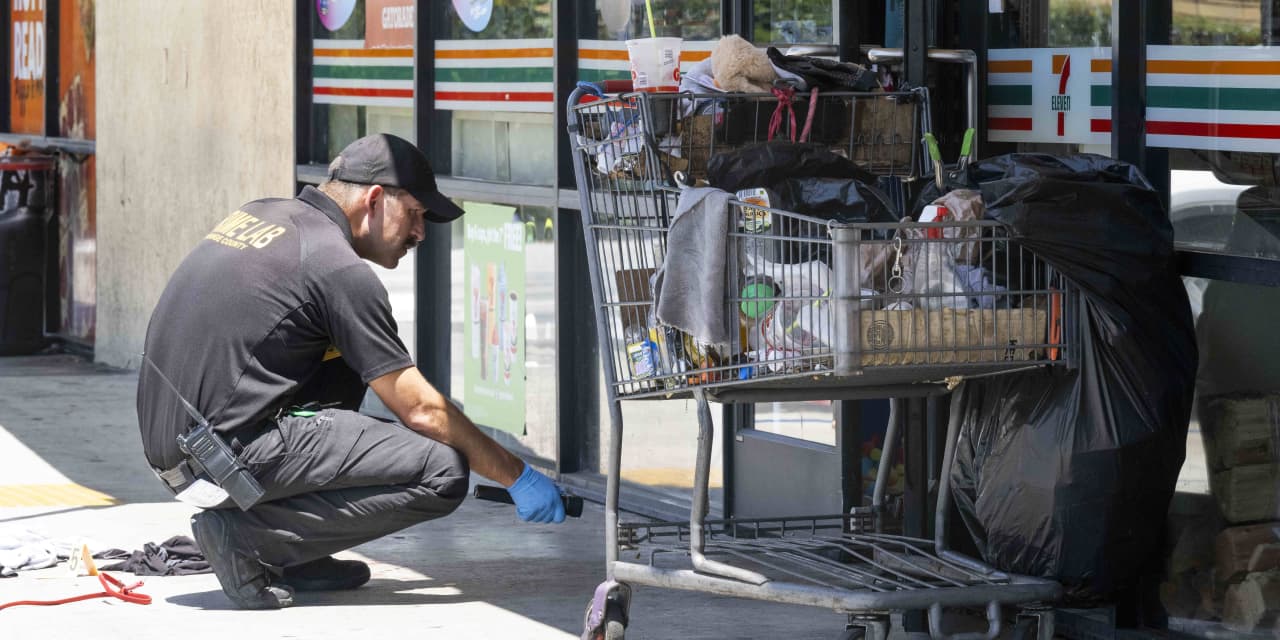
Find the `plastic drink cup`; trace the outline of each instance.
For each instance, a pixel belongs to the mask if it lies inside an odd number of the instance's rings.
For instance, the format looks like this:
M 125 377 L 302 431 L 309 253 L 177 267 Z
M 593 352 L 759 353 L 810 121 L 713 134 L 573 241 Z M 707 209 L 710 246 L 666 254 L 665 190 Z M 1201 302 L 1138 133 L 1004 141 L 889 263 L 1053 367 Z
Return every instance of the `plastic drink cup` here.
M 679 69 L 682 39 L 677 37 L 658 37 L 627 40 L 626 44 L 629 56 L 633 90 L 647 92 L 679 91 L 680 75 Z

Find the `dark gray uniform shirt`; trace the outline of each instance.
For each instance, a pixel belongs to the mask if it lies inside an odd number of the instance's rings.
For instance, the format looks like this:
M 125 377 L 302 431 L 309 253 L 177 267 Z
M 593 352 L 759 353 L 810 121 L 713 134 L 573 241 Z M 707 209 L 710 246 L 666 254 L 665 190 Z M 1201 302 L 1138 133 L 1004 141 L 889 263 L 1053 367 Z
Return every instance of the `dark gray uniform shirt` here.
M 349 222 L 335 202 L 314 187 L 306 187 L 296 199 L 265 199 L 248 203 L 216 226 L 181 263 L 164 290 L 148 325 L 144 351 L 184 396 L 226 437 L 254 430 L 288 404 L 293 393 L 314 375 L 324 360 L 340 355 L 363 382 L 414 364 L 397 333 L 386 291 L 368 264 L 355 254 Z M 175 438 L 194 424 L 174 394 L 145 363 L 139 374 L 137 409 L 145 455 L 154 468 L 169 469 L 182 460 Z

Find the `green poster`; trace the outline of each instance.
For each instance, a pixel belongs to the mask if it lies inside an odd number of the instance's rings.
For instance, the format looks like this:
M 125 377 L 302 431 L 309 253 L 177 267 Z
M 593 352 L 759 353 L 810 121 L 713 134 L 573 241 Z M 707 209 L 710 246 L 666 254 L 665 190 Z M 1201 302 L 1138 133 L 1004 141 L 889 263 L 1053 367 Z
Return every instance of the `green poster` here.
M 466 295 L 464 325 L 464 397 L 466 413 L 475 423 L 521 435 L 525 435 L 525 230 L 512 207 L 467 202 L 464 206 L 464 266 Z

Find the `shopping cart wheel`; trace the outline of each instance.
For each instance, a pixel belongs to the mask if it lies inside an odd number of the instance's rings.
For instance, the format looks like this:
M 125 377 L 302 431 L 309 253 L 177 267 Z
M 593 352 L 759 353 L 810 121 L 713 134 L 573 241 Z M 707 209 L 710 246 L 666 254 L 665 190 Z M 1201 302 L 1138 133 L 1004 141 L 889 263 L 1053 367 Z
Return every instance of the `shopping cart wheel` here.
M 1030 605 L 1030 607 L 1022 607 L 1018 613 L 1018 619 L 1014 623 L 1014 631 L 1011 636 L 1013 640 L 1053 640 L 1053 609 L 1042 605 Z
M 1031 618 L 1019 618 L 1016 622 L 1012 635 L 1012 640 L 1036 640 L 1038 634 L 1037 623 L 1035 619 Z
M 844 634 L 840 636 L 840 640 L 887 640 L 889 634 L 890 622 L 889 616 L 880 614 L 851 614 Z
M 1055 621 L 1054 610 L 1050 607 L 1038 603 L 1027 606 L 1021 607 L 1017 616 L 1011 637 L 1015 640 L 1052 640 L 1055 633 Z
M 603 619 L 599 625 L 588 629 L 588 635 L 584 636 L 592 640 L 625 640 L 626 621 L 626 615 L 621 604 L 610 600 L 606 605 Z M 590 603 L 586 611 L 584 626 L 591 624 L 590 620 L 592 607 Z
M 606 581 L 597 587 L 595 596 L 588 604 L 584 617 L 584 625 L 583 640 L 624 640 L 631 594 L 631 589 L 628 585 L 612 581 Z

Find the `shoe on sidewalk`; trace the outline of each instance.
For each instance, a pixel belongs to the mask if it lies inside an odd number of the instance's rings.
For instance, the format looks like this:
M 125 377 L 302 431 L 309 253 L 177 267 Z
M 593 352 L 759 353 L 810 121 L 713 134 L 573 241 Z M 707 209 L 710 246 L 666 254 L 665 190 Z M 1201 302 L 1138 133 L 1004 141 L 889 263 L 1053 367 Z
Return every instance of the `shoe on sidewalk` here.
M 266 567 L 253 558 L 234 550 L 232 542 L 233 528 L 230 516 L 220 510 L 204 510 L 192 517 L 191 522 L 194 538 L 218 579 L 223 591 L 236 606 L 242 609 L 279 609 L 293 604 L 293 593 L 286 588 L 271 585 Z
M 329 556 L 298 565 L 284 568 L 281 576 L 272 580 L 273 584 L 288 586 L 297 591 L 322 591 L 354 589 L 366 583 L 370 578 L 370 569 L 366 563 L 354 560 L 339 560 Z

